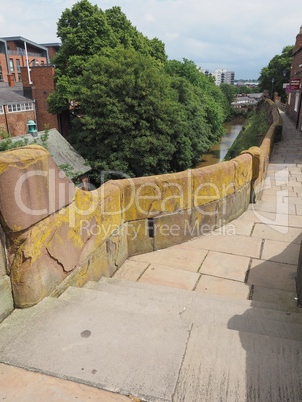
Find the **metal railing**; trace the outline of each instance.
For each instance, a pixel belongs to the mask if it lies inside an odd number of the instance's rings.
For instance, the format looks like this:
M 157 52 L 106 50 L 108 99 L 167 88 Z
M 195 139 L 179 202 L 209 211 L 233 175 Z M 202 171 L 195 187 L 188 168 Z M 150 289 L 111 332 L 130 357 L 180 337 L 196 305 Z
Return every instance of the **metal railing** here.
M 18 51 L 12 50 L 8 50 L 8 55 L 24 56 L 26 55 L 25 50 L 16 50 Z M 28 52 L 28 56 L 31 57 L 47 57 L 45 56 L 41 53 L 34 53 Z

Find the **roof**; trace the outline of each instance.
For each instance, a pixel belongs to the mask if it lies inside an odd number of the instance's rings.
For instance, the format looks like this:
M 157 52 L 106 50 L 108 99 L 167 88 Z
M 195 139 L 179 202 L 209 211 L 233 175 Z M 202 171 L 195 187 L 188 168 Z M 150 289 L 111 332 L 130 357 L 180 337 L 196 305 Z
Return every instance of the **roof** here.
M 32 100 L 28 98 L 23 95 L 23 88 L 21 87 L 18 88 L 14 87 L 1 87 L 0 92 L 0 105 L 4 105 L 8 104 L 19 103 L 29 102 L 32 103 Z
M 50 129 L 48 139 L 46 143 L 47 145 L 47 149 L 53 158 L 56 164 L 59 166 L 63 164 L 68 164 L 72 167 L 74 174 L 75 172 L 73 179 L 91 170 L 91 168 L 89 165 L 85 165 L 85 160 L 71 145 L 56 129 Z M 41 136 L 46 132 L 45 131 L 38 132 L 38 137 L 34 138 L 31 134 L 28 134 L 21 136 L 11 138 L 13 142 L 16 141 L 27 138 L 30 145 L 36 138 L 39 145 L 43 145 L 42 144 Z
M 262 97 L 263 95 L 263 93 L 250 93 L 252 94 L 248 94 L 246 95 L 250 98 L 256 98 L 258 99 Z
M 47 47 L 46 49 L 44 46 L 32 41 L 25 38 L 21 36 L 16 36 L 12 37 L 1 37 L 0 39 L 7 41 L 20 41 L 25 42 L 35 47 L 43 49 L 45 51 L 47 51 Z
M 61 45 L 62 44 L 58 42 L 56 43 L 48 43 L 40 44 L 40 46 L 47 47 L 60 47 Z

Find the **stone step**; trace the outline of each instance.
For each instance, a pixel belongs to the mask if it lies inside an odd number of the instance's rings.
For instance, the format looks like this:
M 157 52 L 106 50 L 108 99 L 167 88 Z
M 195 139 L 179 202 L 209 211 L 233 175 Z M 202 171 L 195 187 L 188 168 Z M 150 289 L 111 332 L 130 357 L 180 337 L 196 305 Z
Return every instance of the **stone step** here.
M 302 340 L 302 325 L 301 316 L 297 315 L 293 317 L 279 311 L 251 308 L 247 308 L 243 305 L 223 302 L 212 298 L 211 295 L 200 295 L 191 291 L 191 297 L 189 298 L 177 289 L 169 295 L 158 291 L 155 285 L 152 293 L 150 294 L 142 289 L 124 288 L 125 292 L 120 291 L 124 289 L 116 286 L 102 284 L 100 290 L 84 288 L 82 289 L 70 287 L 60 298 L 66 300 L 81 303 L 88 303 L 94 306 L 100 305 L 105 302 L 109 305 L 118 306 L 128 312 L 132 310 L 133 314 L 139 311 L 162 316 L 166 319 L 180 320 L 190 324 L 199 325 L 220 326 L 234 330 L 256 333 L 275 337 L 279 337 L 289 339 Z
M 140 309 L 136 311 L 124 309 L 118 304 L 113 304 L 111 295 L 110 298 L 103 297 L 100 303 L 92 303 L 85 299 L 79 302 L 53 298 L 30 309 L 10 315 L 8 325 L 0 324 L 0 361 L 12 365 L 54 376 L 71 380 L 126 395 L 130 394 L 147 401 L 171 401 L 178 377 L 189 336 L 191 325 L 180 320 L 170 319 L 166 314 L 154 313 Z M 76 289 L 80 291 L 94 293 L 99 297 L 102 293 L 83 289 Z
M 0 360 L 5 363 L 86 384 L 126 395 L 130 394 L 147 401 L 237 401 L 296 401 L 301 400 L 302 380 L 300 373 L 302 350 L 300 341 L 246 332 L 246 325 L 241 332 L 232 328 L 237 326 L 237 316 L 225 318 L 226 326 L 220 321 L 221 317 L 231 313 L 230 305 L 221 302 L 223 308 L 210 310 L 202 317 L 200 309 L 192 315 L 194 321 L 187 322 L 183 317 L 187 310 L 177 310 L 183 301 L 172 303 L 170 297 L 165 299 L 169 309 L 145 296 L 145 309 L 138 303 L 143 297 L 136 297 L 130 293 L 126 296 L 88 289 L 70 288 L 59 299 L 49 298 L 33 308 L 14 313 L 7 319 L 11 325 L 4 325 L 6 320 L 0 326 Z M 248 308 L 240 317 L 245 323 L 255 322 L 254 309 Z M 181 299 L 178 289 L 174 289 L 176 295 Z M 231 309 L 239 307 L 235 304 L 231 304 Z
M 191 292 L 193 291 L 182 289 L 177 289 L 184 294 L 191 295 L 192 293 L 196 293 L 198 295 L 211 296 L 211 298 L 221 301 L 223 300 L 228 303 L 241 304 L 243 303 L 247 306 L 288 312 L 302 314 L 302 310 L 296 306 L 289 305 L 289 303 L 285 304 L 279 304 L 266 301 L 241 299 L 218 295 L 200 292 Z M 158 290 L 164 293 L 170 294 L 171 292 L 174 293 L 175 288 L 164 286 L 156 285 L 140 282 L 136 282 L 103 277 L 99 282 L 89 282 L 83 287 L 89 287 L 93 288 L 96 283 L 102 284 L 107 283 L 113 284 L 117 286 L 129 288 L 134 287 L 153 291 L 155 285 L 158 289 Z
M 206 293 L 193 292 L 189 290 L 179 289 L 169 287 L 129 281 L 107 278 L 103 278 L 98 282 L 89 282 L 83 287 L 98 290 L 104 290 L 108 289 L 108 285 L 119 287 L 122 293 L 126 294 L 132 291 L 132 289 L 143 292 L 150 297 L 154 297 L 154 291 L 167 296 L 182 297 L 189 301 L 193 297 L 207 300 L 208 297 L 211 302 L 213 302 L 232 304 L 243 306 L 246 308 L 254 308 L 277 311 L 287 313 L 282 315 L 285 320 L 289 317 L 296 317 L 288 320 L 302 323 L 302 309 L 297 307 L 294 309 L 288 309 L 288 303 L 285 307 L 282 305 L 278 305 L 264 301 L 245 300 Z

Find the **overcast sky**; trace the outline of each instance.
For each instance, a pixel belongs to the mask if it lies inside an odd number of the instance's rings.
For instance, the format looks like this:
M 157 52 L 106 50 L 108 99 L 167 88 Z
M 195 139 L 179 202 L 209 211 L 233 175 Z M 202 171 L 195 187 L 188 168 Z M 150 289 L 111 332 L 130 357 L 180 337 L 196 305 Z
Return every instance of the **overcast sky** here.
M 179 59 L 186 58 L 193 61 L 200 67 L 212 70 L 220 68 L 235 71 L 235 79 L 258 79 L 262 67 L 265 67 L 273 56 L 281 53 L 284 46 L 293 45 L 302 23 L 302 0 L 296 0 L 231 0 L 96 0 L 92 0 L 91 4 L 97 4 L 101 9 L 105 10 L 114 6 L 120 6 L 127 17 L 137 29 L 150 38 L 157 37 L 165 43 L 169 59 Z M 58 42 L 56 35 L 56 24 L 65 8 L 71 8 L 76 1 L 70 0 L 14 0 L 13 4 L 10 1 L 0 0 L 0 37 L 11 36 L 22 36 L 37 43 Z

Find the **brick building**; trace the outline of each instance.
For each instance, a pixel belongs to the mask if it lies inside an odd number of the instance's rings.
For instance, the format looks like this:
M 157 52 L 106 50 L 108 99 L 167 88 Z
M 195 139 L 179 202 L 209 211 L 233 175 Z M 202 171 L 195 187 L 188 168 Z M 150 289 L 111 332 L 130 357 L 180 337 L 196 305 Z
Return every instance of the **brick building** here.
M 21 82 L 21 67 L 27 67 L 27 58 L 28 60 L 29 68 L 39 65 L 48 65 L 50 60 L 49 57 L 48 48 L 33 42 L 20 36 L 16 37 L 4 37 L 0 38 L 0 82 Z
M 40 131 L 44 130 L 45 125 L 49 123 L 49 128 L 56 129 L 61 132 L 59 121 L 59 116 L 48 113 L 47 109 L 48 107 L 46 101 L 51 92 L 55 91 L 54 72 L 54 66 L 50 65 L 48 66 L 38 66 L 32 67 L 29 75 L 26 67 L 21 68 L 21 72 L 23 87 L 23 91 L 25 96 L 35 101 L 36 109 L 36 118 L 37 130 Z
M 293 92 L 289 93 L 287 110 L 287 114 L 293 119 L 296 124 L 296 128 L 299 128 L 302 132 L 302 92 L 301 88 L 302 76 L 302 27 L 301 25 L 299 34 L 296 36 L 296 40 L 295 47 L 293 51 L 292 60 L 290 79 L 292 84 L 295 79 L 295 84 L 299 85 L 295 87 L 298 89 L 294 89 Z
M 23 92 L 22 88 L 6 87 L 1 87 L 0 92 L 0 128 L 13 137 L 23 135 L 27 133 L 28 128 L 27 124 L 29 120 L 35 120 L 35 105 L 33 101 L 23 96 Z

